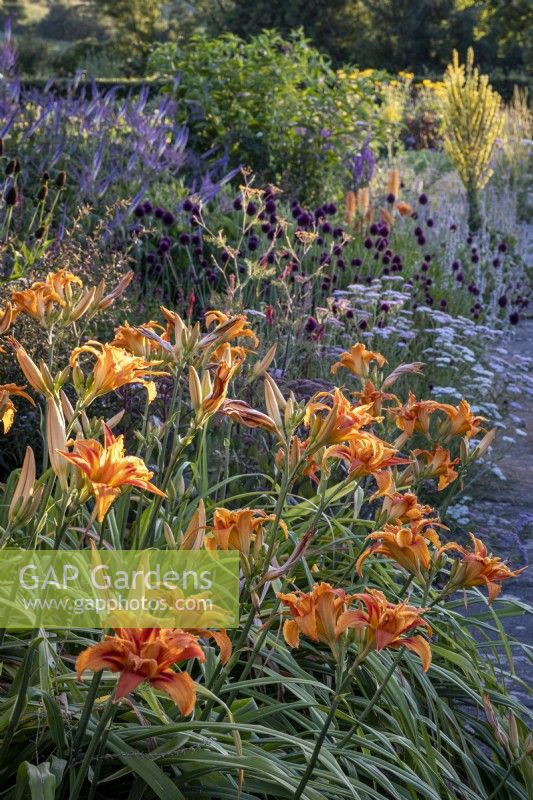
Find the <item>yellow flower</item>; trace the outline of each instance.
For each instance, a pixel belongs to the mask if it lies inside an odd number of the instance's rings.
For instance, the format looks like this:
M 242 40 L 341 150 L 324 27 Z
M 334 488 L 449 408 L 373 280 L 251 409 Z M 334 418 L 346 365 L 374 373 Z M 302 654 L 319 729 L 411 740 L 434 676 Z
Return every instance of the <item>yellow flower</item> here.
M 126 456 L 122 435 L 116 438 L 108 426 L 104 424 L 104 446 L 93 439 L 78 439 L 73 442 L 73 452 L 60 452 L 60 455 L 78 467 L 86 478 L 87 492 L 95 497 L 98 521 L 102 522 L 110 507 L 120 494 L 123 486 L 134 486 L 164 497 L 164 493 L 149 481 L 154 475 L 140 458 L 133 456 Z
M 26 387 L 13 384 L 4 384 L 0 386 L 0 419 L 3 425 L 4 434 L 8 432 L 13 424 L 16 408 L 11 399 L 12 395 L 22 397 L 29 401 L 32 405 L 36 405 L 33 399 L 24 391 Z
M 146 379 L 151 377 L 167 375 L 168 373 L 161 371 L 154 371 L 153 366 L 161 362 L 157 361 L 149 362 L 140 357 L 132 355 L 125 350 L 109 344 L 102 344 L 96 341 L 91 341 L 86 345 L 75 349 L 72 353 L 70 359 L 70 367 L 79 370 L 78 362 L 81 355 L 87 353 L 95 356 L 96 360 L 92 373 L 81 388 L 83 404 L 87 406 L 96 398 L 126 385 L 138 383 L 144 386 L 147 390 L 149 403 L 153 401 L 156 395 L 155 382 Z
M 513 571 L 498 557 L 489 554 L 485 545 L 482 541 L 470 533 L 473 546 L 473 550 L 469 551 L 457 543 L 453 542 L 447 544 L 442 547 L 440 552 L 454 550 L 460 553 L 463 558 L 455 562 L 451 574 L 447 592 L 462 588 L 485 585 L 488 591 L 489 603 L 493 602 L 501 592 L 501 583 L 522 573 L 526 567 Z
M 369 363 L 375 361 L 380 368 L 386 363 L 386 359 L 379 353 L 367 350 L 366 346 L 362 343 L 355 343 L 349 352 L 342 353 L 339 361 L 332 366 L 331 371 L 334 375 L 340 367 L 344 367 L 350 370 L 354 374 L 361 378 L 366 378 L 369 373 Z

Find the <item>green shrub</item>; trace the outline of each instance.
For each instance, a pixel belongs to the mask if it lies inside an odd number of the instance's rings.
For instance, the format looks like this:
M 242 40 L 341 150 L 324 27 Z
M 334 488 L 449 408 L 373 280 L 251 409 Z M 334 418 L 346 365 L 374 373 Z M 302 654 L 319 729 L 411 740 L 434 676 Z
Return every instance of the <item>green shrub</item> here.
M 149 62 L 149 71 L 169 80 L 168 88 L 185 102 L 180 104 L 180 121 L 189 125 L 193 145 L 201 152 L 213 147 L 229 153 L 232 163 L 250 167 L 263 181 L 271 181 L 309 198 L 324 193 L 325 186 L 337 184 L 344 171 L 344 160 L 368 135 L 368 125 L 376 111 L 375 97 L 341 81 L 326 59 L 298 32 L 286 40 L 274 32 L 265 32 L 247 42 L 231 34 L 211 39 L 198 34 L 185 44 L 165 44 L 157 47 Z

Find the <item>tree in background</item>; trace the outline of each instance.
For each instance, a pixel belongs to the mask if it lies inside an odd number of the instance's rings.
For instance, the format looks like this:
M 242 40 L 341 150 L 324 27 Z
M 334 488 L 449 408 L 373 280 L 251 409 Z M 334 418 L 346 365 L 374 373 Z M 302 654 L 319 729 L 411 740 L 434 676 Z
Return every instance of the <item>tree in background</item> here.
M 532 45 L 533 6 L 529 0 L 327 0 L 242 0 L 192 0 L 181 5 L 194 8 L 197 25 L 213 36 L 226 30 L 248 38 L 266 29 L 276 29 L 286 37 L 293 29 L 301 28 L 314 45 L 329 55 L 335 65 L 350 62 L 366 67 L 391 70 L 408 69 L 418 74 L 443 72 L 454 48 L 464 55 L 468 45 L 474 41 L 480 64 L 484 70 L 525 70 Z

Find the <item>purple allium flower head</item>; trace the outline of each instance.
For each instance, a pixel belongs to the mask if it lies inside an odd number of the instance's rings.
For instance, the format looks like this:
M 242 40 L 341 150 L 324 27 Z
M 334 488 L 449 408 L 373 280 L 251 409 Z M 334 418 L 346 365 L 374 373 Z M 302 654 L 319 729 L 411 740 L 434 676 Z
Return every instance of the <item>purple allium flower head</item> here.
M 165 212 L 164 211 L 161 207 L 157 207 L 154 212 L 155 217 L 161 220 Z
M 370 234 L 374 236 L 378 234 L 379 230 L 379 226 L 375 223 L 374 223 L 370 226 L 369 230 Z
M 423 235 L 423 231 L 421 227 L 420 226 L 416 226 L 414 230 L 414 235 L 417 237 L 419 237 Z
M 426 223 L 427 227 L 432 228 L 434 225 L 434 221 L 432 218 L 428 218 L 426 221 Z
M 464 282 L 464 275 L 462 272 L 458 272 L 456 276 L 456 280 L 461 283 Z
M 277 208 L 276 203 L 273 199 L 269 199 L 266 203 L 265 205 L 265 209 L 268 214 L 273 214 L 276 212 Z
M 144 210 L 146 214 L 148 214 L 152 213 L 153 209 L 153 206 L 151 202 L 150 201 L 146 201 L 144 204 Z
M 502 241 L 498 246 L 498 251 L 502 253 L 505 253 L 507 250 L 507 245 L 505 241 Z
M 321 227 L 322 232 L 326 235 L 332 233 L 333 229 L 330 223 L 329 222 L 325 222 Z
M 183 211 L 187 212 L 187 213 L 191 211 L 193 207 L 193 204 L 190 198 L 186 198 L 183 203 L 182 206 Z
M 362 265 L 362 259 L 358 258 L 353 258 L 351 262 L 351 265 L 355 267 L 358 267 Z
M 472 263 L 478 263 L 479 261 L 479 256 L 476 252 L 471 255 L 471 259 Z
M 160 253 L 164 253 L 169 251 L 170 249 L 170 245 L 169 240 L 165 237 L 160 240 L 158 248 Z
M 440 307 L 444 310 L 446 309 L 448 304 L 446 299 L 441 299 L 440 303 Z
M 426 239 L 423 235 L 419 237 L 418 238 L 418 243 L 421 247 L 425 245 L 426 243 Z
M 143 205 L 138 205 L 134 208 L 133 212 L 134 216 L 140 219 L 144 217 L 145 215 L 145 210 Z
M 511 325 L 517 325 L 520 319 L 519 314 L 516 312 L 512 312 L 509 316 L 509 321 Z
M 501 308 L 505 308 L 506 307 L 508 303 L 508 299 L 506 295 L 501 295 L 498 300 L 498 304 Z
M 318 326 L 318 322 L 314 317 L 310 316 L 309 316 L 306 322 L 305 329 L 306 333 L 312 333 L 318 329 L 319 325 Z
M 418 200 L 421 205 L 426 205 L 428 202 L 428 198 L 426 194 L 424 193 L 423 193 L 419 196 Z
M 258 210 L 257 206 L 254 202 L 250 201 L 247 206 L 246 211 L 247 215 L 252 216 L 256 214 Z
M 500 259 L 496 257 L 496 258 L 493 259 L 492 263 L 493 267 L 497 268 L 499 267 L 501 263 Z
M 169 227 L 175 224 L 175 218 L 171 211 L 165 211 L 162 217 L 162 221 L 164 225 Z
M 365 248 L 370 250 L 373 246 L 373 241 L 370 237 L 366 237 L 368 238 L 365 238 L 364 243 L 363 242 Z
M 332 216 L 336 214 L 337 212 L 337 207 L 334 203 L 330 203 L 326 207 L 328 215 Z
M 367 321 L 363 319 L 359 324 L 359 328 L 362 330 L 366 330 L 368 327 L 368 323 Z
M 233 202 L 233 208 L 236 210 L 241 210 L 242 208 L 242 201 L 241 197 L 237 197 Z
M 181 233 L 179 237 L 179 241 L 182 245 L 187 246 L 190 242 L 190 237 L 188 233 L 184 232 L 182 233 Z

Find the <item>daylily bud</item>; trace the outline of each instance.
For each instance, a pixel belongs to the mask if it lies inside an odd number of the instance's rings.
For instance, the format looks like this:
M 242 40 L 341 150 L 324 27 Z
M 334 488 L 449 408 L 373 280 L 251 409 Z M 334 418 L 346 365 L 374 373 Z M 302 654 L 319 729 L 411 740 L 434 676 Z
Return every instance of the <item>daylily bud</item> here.
M 206 526 L 206 519 L 205 506 L 203 500 L 201 499 L 196 510 L 193 515 L 183 536 L 180 547 L 181 550 L 198 550 L 202 548 L 204 541 Z
M 191 404 L 195 412 L 200 411 L 203 396 L 202 387 L 198 374 L 194 366 L 189 366 L 189 389 Z
M 177 544 L 175 539 L 171 528 L 165 520 L 163 523 L 163 532 L 166 543 L 169 549 L 177 550 Z
M 53 398 L 49 398 L 47 405 L 47 436 L 48 450 L 51 467 L 58 478 L 63 491 L 68 490 L 68 476 L 70 469 L 69 463 L 57 451 L 67 451 L 67 441 L 64 418 L 62 413 L 56 402 Z
M 10 523 L 23 524 L 31 519 L 41 499 L 43 488 L 39 487 L 35 492 L 34 487 L 36 475 L 35 459 L 33 451 L 31 447 L 27 447 L 25 456 L 17 484 L 8 511 L 8 518 Z
M 61 391 L 60 394 L 61 406 L 64 417 L 68 425 L 72 424 L 75 431 L 80 434 L 82 433 L 82 429 L 80 423 L 76 420 L 75 422 L 75 412 L 72 406 L 68 397 L 64 391 Z
M 258 362 L 254 366 L 252 372 L 252 379 L 257 379 L 266 373 L 272 362 L 275 356 L 277 348 L 277 343 L 274 343 L 269 349 L 263 358 Z
M 53 380 L 47 368 L 45 374 L 40 370 L 21 344 L 12 338 L 8 341 L 15 350 L 16 357 L 20 367 L 27 380 L 34 389 L 47 397 L 54 397 L 54 387 Z
M 484 455 L 484 454 L 492 444 L 497 432 L 496 427 L 485 434 L 485 435 L 472 451 L 471 456 L 472 460 L 475 460 L 479 458 Z

